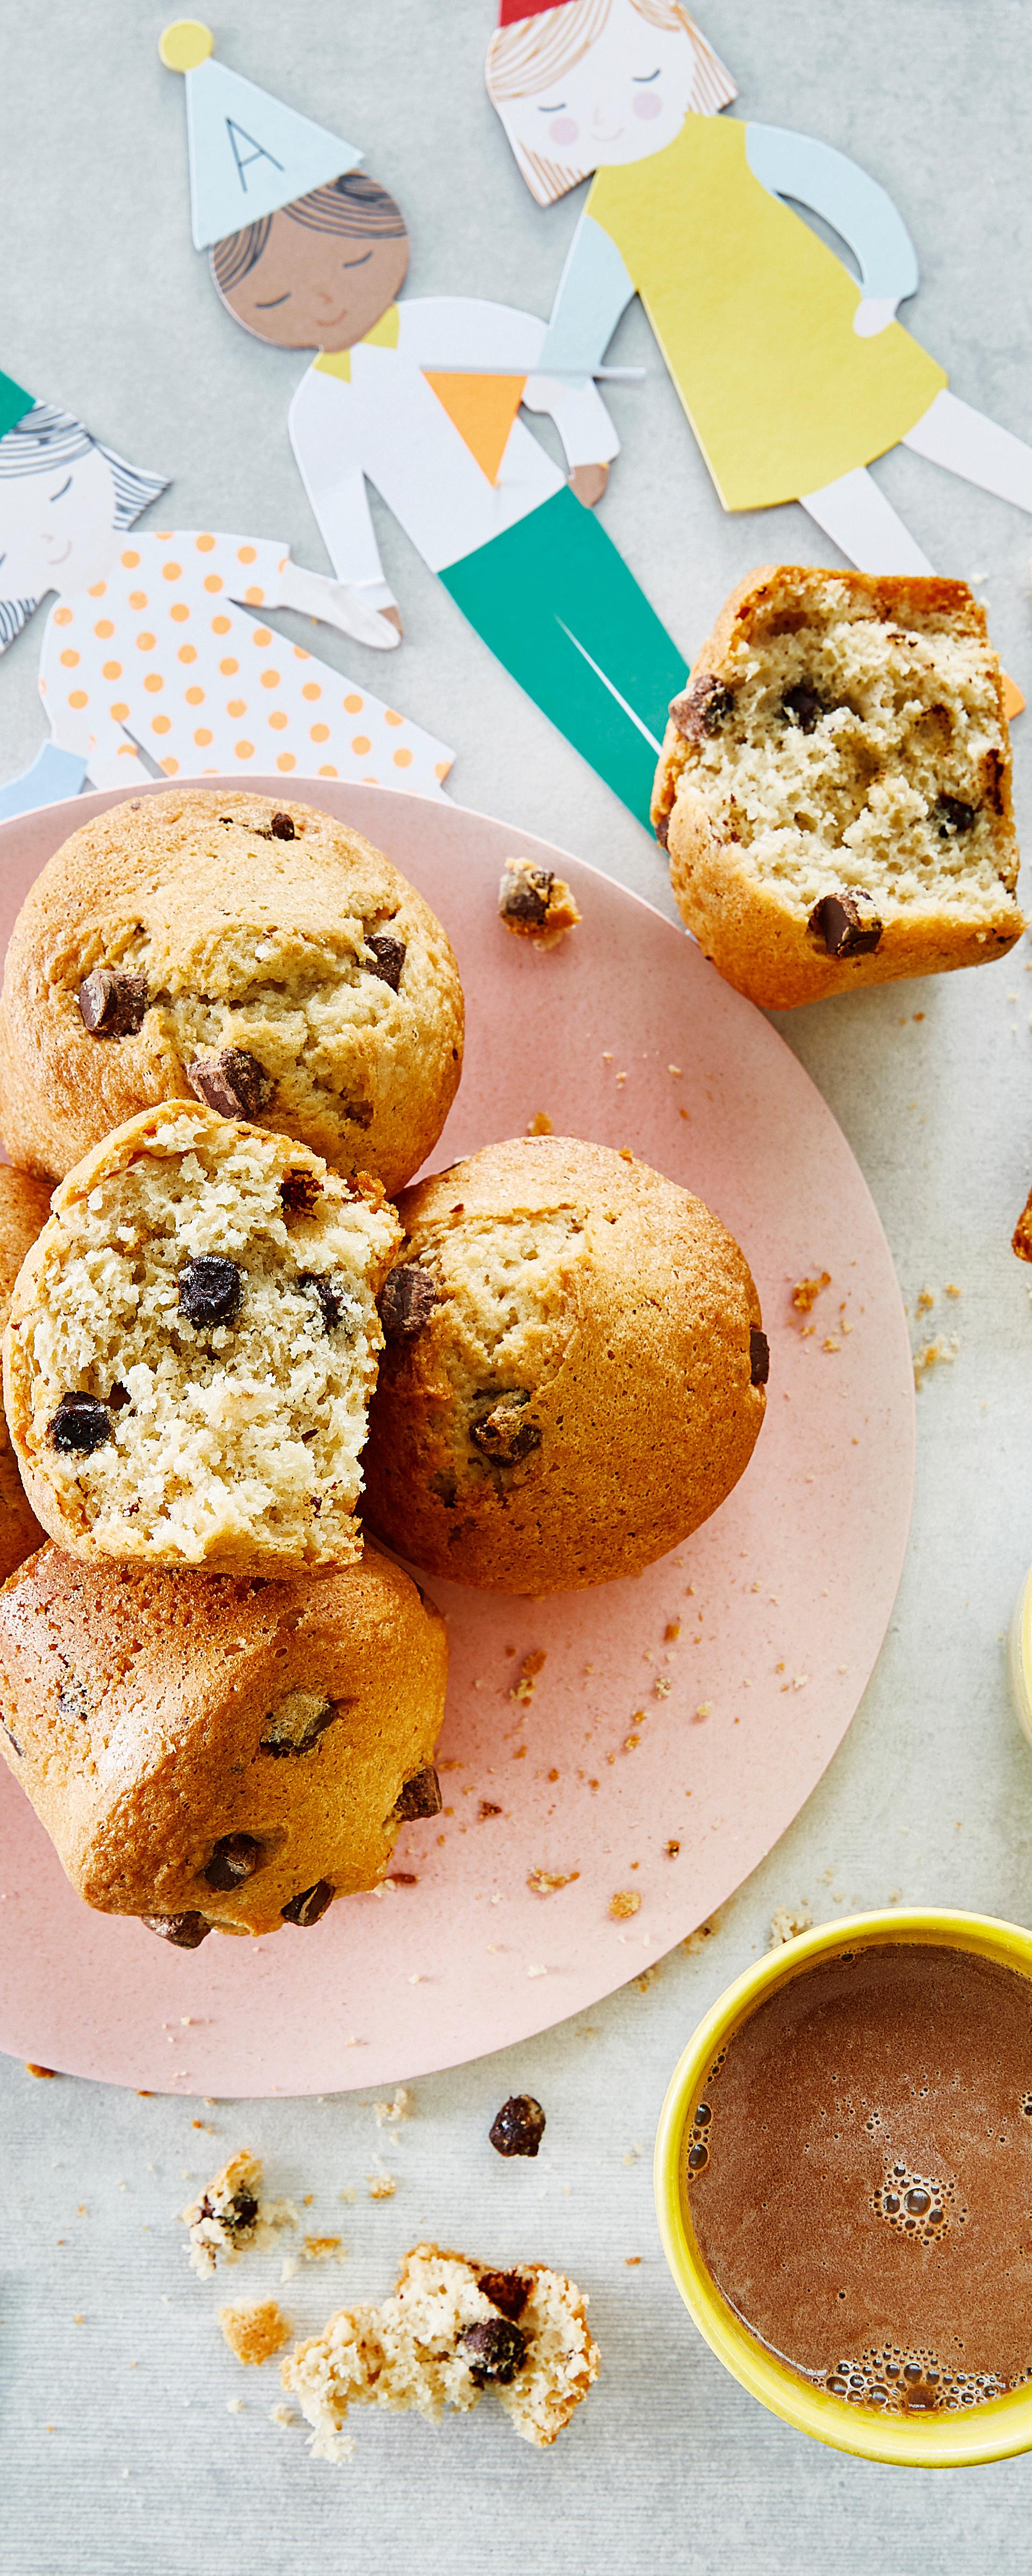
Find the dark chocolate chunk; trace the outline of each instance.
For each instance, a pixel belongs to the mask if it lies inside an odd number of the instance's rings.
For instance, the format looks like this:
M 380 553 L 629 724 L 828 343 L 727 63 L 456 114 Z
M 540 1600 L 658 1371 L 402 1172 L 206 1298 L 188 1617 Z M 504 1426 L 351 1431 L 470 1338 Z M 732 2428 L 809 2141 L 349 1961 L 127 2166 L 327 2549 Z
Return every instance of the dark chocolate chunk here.
M 227 1892 L 246 1882 L 260 1867 L 262 1858 L 261 1844 L 252 1836 L 242 1831 L 222 1837 L 216 1844 L 203 1873 L 207 1885 L 214 1891 Z
M 518 2156 L 537 2157 L 546 2124 L 544 2111 L 534 2097 L 520 2095 L 507 2098 L 495 2118 L 489 2132 L 490 2142 L 499 2154 L 506 2157 Z
M 807 925 L 810 932 L 819 937 L 828 955 L 832 957 L 852 956 L 877 951 L 884 926 L 871 907 L 871 898 L 860 889 L 847 889 L 823 896 L 814 906 Z
M 769 1378 L 769 1345 L 767 1337 L 762 1330 L 756 1327 L 750 1327 L 750 1382 L 752 1386 L 765 1386 Z
M 477 2285 L 481 2292 L 504 2316 L 513 2321 L 518 2319 L 530 2293 L 531 2281 L 517 2272 L 498 2272 L 486 2271 L 477 2274 Z
M 310 1272 L 299 1274 L 297 1285 L 299 1289 L 313 1292 L 321 1311 L 324 1327 L 327 1333 L 332 1332 L 340 1322 L 345 1300 L 343 1295 L 326 1276 Z
M 526 2356 L 527 2340 L 519 2326 L 509 2318 L 501 2317 L 476 2322 L 464 2330 L 458 2339 L 458 2346 L 467 2359 L 475 2384 L 482 2385 L 489 2381 L 499 2385 L 510 2385 Z
M 317 1174 L 303 1169 L 291 1169 L 285 1175 L 280 1185 L 280 1196 L 286 1214 L 308 1215 L 313 1212 L 321 1194 L 322 1184 Z
M 50 1439 L 54 1448 L 64 1454 L 90 1455 L 113 1438 L 109 1408 L 94 1396 L 81 1392 L 70 1392 L 62 1396 L 50 1424 Z
M 367 936 L 366 945 L 367 953 L 361 961 L 366 969 L 388 985 L 394 992 L 398 992 L 407 951 L 406 942 L 393 934 L 382 932 Z
M 196 1949 L 214 1927 L 197 1911 L 188 1911 L 183 1913 L 142 1918 L 145 1927 L 172 1944 L 185 1949 Z
M 545 925 L 554 881 L 553 872 L 539 869 L 506 868 L 500 881 L 498 903 L 499 914 L 503 920 L 522 921 L 538 927 Z
M 148 1003 L 148 989 L 145 977 L 100 967 L 91 971 L 80 984 L 77 995 L 79 1009 L 85 1027 L 91 1034 L 120 1038 L 140 1032 Z
M 791 723 L 805 734 L 811 734 L 827 709 L 819 694 L 805 683 L 797 683 L 785 692 L 782 699 L 782 712 Z
M 471 1425 L 470 1438 L 477 1451 L 492 1463 L 505 1466 L 517 1463 L 541 1445 L 542 1433 L 538 1426 L 524 1418 L 523 1408 L 529 1401 L 528 1395 L 521 1392 L 502 1396 L 490 1410 Z
M 940 839 L 947 840 L 961 837 L 972 831 L 976 818 L 976 809 L 961 799 L 948 794 L 940 794 L 933 811 L 933 817 Z
M 274 1758 L 300 1756 L 309 1752 L 322 1734 L 351 1702 L 327 1700 L 323 1707 L 315 1712 L 296 1733 L 277 1732 L 260 1740 L 260 1751 Z
M 437 1300 L 437 1289 L 430 1272 L 418 1264 L 403 1264 L 390 1271 L 379 1300 L 379 1312 L 385 1335 L 388 1340 L 413 1338 L 423 1329 Z
M 215 1058 L 197 1059 L 187 1067 L 186 1078 L 192 1091 L 207 1106 L 226 1118 L 252 1119 L 267 1105 L 275 1086 L 257 1059 L 241 1048 L 226 1048 Z
M 654 826 L 656 840 L 663 849 L 668 849 L 669 833 L 671 814 L 664 814 L 659 816 Z
M 232 1322 L 238 1313 L 242 1296 L 242 1279 L 238 1265 L 228 1258 L 201 1255 L 188 1262 L 178 1276 L 178 1298 L 179 1310 L 184 1319 L 197 1327 Z
M 672 721 L 684 739 L 697 744 L 718 733 L 733 707 L 733 694 L 714 674 L 700 673 L 692 683 L 689 689 L 670 702 L 669 713 Z
M 317 1922 L 333 1900 L 335 1890 L 329 1882 L 321 1879 L 311 1887 L 298 1893 L 285 1904 L 281 1910 L 283 1920 L 302 1927 L 307 1927 Z
M 296 836 L 295 826 L 292 817 L 284 811 L 277 811 L 271 816 L 270 829 L 272 836 L 285 841 L 293 841 Z
M 405 1781 L 394 1808 L 393 1816 L 404 1822 L 437 1815 L 442 1809 L 442 1799 L 438 1775 L 433 1766 L 428 1765 Z

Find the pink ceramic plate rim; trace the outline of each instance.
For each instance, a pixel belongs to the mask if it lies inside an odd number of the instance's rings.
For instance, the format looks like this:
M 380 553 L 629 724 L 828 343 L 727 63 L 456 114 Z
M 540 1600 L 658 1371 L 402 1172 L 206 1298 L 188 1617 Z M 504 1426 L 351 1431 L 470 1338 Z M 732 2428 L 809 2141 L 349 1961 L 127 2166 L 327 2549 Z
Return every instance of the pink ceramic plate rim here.
M 866 1184 L 830 1111 L 777 1031 L 723 983 L 683 932 L 610 879 L 528 834 L 440 801 L 310 779 L 195 781 L 317 802 L 382 845 L 443 918 L 459 957 L 470 1015 L 463 1086 L 432 1163 L 439 1166 L 546 1113 L 555 1129 L 630 1149 L 707 1198 L 742 1241 L 759 1285 L 772 1356 L 768 1419 L 748 1474 L 716 1518 L 640 1579 L 536 1603 L 433 1584 L 449 1620 L 453 1670 L 441 1749 L 445 1815 L 403 1832 L 389 1889 L 336 1905 L 318 1926 L 254 1943 L 213 1939 L 192 1955 L 169 1950 L 135 1924 L 92 1915 L 69 1890 L 46 1838 L 9 1772 L 0 1781 L 0 2046 L 55 2068 L 135 2087 L 219 2096 L 341 2090 L 421 2074 L 533 2036 L 639 1973 L 723 1903 L 793 1820 L 843 1738 L 879 1651 L 902 1571 L 913 1486 L 914 1402 L 908 1335 L 888 1247 Z M 544 958 L 500 928 L 494 892 L 508 853 L 557 869 L 573 886 L 585 918 L 575 934 Z M 0 828 L 0 941 L 40 867 L 71 830 L 119 799 L 105 794 L 21 818 Z M 805 1318 L 792 1304 L 793 1283 L 829 1270 L 832 1283 Z M 514 1696 L 524 1655 L 546 1653 L 530 1697 Z M 614 1916 L 614 1895 L 640 1902 Z

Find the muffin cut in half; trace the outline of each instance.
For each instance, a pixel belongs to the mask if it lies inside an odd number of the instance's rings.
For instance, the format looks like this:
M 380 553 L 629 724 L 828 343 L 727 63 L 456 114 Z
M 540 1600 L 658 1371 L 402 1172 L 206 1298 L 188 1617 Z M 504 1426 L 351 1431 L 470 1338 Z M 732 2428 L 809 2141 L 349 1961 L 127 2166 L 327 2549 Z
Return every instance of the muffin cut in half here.
M 73 1553 L 242 1572 L 273 1572 L 346 1563 L 362 1550 L 354 1513 L 361 1482 L 359 1463 L 382 1335 L 374 1302 L 401 1236 L 379 1182 L 344 1180 L 302 1147 L 198 1107 L 174 1101 L 127 1122 L 83 1160 L 53 1195 L 53 1212 L 16 1280 L 4 1346 L 4 1396 L 11 1439 L 33 1510 L 51 1537 Z
M 464 998 L 447 934 L 423 900 L 380 851 L 325 812 L 296 802 L 280 808 L 258 794 L 171 790 L 113 805 L 70 837 L 31 887 L 10 937 L 0 1009 L 0 1127 L 13 1160 L 45 1174 L 63 1175 L 114 1126 L 167 1098 L 195 1096 L 222 1114 L 258 1123 L 302 1141 L 336 1170 L 372 1172 L 392 1194 L 418 1167 L 440 1134 L 461 1076 Z
M 388 1542 L 417 1565 L 479 1587 L 534 1595 L 576 1589 L 639 1571 L 686 1536 L 720 1505 L 747 1466 L 764 1417 L 768 1353 L 757 1294 L 743 1253 L 703 1202 L 651 1168 L 597 1144 L 539 1135 L 489 1147 L 407 1192 L 399 1205 L 406 1243 L 379 1301 L 387 1340 L 366 1452 L 367 1519 Z
M 7 1165 L 0 1165 L 0 1335 L 7 1321 L 14 1284 L 22 1264 L 51 1212 L 49 1186 Z M 29 1505 L 4 1421 L 0 1420 L 0 1583 L 42 1544 L 45 1535 Z
M 761 1005 L 780 1009 L 866 984 L 986 962 L 1011 948 L 1025 927 L 1015 894 L 1019 861 L 1013 821 L 1010 748 L 1000 669 L 981 608 L 962 582 L 765 566 L 732 592 L 680 698 L 673 700 L 654 789 L 651 820 L 668 853 L 673 891 L 688 928 L 726 980 Z
M 335 1573 L 278 1581 L 90 1564 L 47 1545 L 0 1590 L 0 1749 L 35 1807 L 73 1887 L 97 1911 L 138 1917 L 176 1946 L 193 1949 L 212 1931 L 255 1933 L 314 1925 L 336 1897 L 372 1888 L 384 1878 L 402 1824 L 438 1813 L 441 1800 L 432 1758 L 443 1715 L 447 1665 L 444 1622 L 409 1577 L 378 1551 Z

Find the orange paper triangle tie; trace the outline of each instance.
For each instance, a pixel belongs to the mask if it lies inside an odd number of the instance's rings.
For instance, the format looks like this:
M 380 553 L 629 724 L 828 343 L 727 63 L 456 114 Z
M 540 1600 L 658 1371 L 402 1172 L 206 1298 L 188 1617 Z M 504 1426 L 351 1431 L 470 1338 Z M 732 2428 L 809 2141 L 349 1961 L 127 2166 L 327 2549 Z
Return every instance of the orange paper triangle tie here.
M 425 378 L 489 481 L 494 485 L 527 378 L 508 375 L 445 373 L 424 370 Z

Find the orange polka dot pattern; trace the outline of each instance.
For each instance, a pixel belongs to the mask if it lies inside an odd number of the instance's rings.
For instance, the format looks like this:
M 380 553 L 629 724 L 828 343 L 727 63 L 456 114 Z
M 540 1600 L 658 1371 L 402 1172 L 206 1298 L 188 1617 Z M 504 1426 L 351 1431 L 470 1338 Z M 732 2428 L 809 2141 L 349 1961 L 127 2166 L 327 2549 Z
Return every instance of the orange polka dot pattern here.
M 435 794 L 453 757 L 446 746 L 303 647 L 295 646 L 248 611 L 275 604 L 286 550 L 276 542 L 202 532 L 145 532 L 123 548 L 111 573 L 87 594 L 59 600 L 48 617 L 39 680 L 58 742 L 88 758 L 90 777 L 101 788 L 140 774 L 133 735 L 168 778 L 241 771 L 370 781 Z

